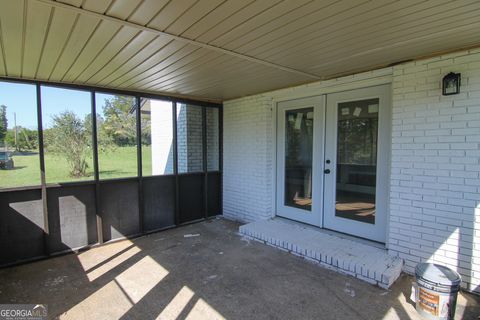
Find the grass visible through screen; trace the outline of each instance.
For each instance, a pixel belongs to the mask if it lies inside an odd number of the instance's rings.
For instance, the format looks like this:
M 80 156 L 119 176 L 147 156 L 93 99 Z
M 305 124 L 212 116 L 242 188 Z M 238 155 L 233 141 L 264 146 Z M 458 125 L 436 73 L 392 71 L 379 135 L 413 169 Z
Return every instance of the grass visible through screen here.
M 0 188 L 8 188 L 22 186 L 33 186 L 40 185 L 39 166 L 39 158 L 37 153 L 24 153 L 11 156 L 14 161 L 14 168 L 6 170 L 0 169 Z M 104 153 L 102 157 L 101 175 L 102 179 L 108 179 L 120 177 L 137 177 L 137 161 L 136 163 L 137 152 L 136 147 L 117 147 L 114 150 Z M 46 155 L 45 160 L 47 172 L 52 181 L 68 181 L 69 169 L 65 161 L 54 155 Z M 144 175 L 151 175 L 151 156 L 151 147 L 142 146 L 143 150 Z M 86 176 L 81 178 L 81 180 L 94 180 L 94 174 L 93 167 L 88 167 Z

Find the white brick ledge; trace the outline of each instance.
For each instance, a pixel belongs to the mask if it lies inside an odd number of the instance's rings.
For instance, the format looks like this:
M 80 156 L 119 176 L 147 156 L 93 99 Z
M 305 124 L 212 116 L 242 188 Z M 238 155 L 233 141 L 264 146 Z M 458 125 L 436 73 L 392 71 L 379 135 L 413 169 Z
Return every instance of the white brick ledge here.
M 241 235 L 287 251 L 318 263 L 323 266 L 336 271 L 353 276 L 369 283 L 385 288 L 389 288 L 400 275 L 403 265 L 403 259 L 388 255 L 387 250 L 357 241 L 334 235 L 319 229 L 282 219 L 276 219 L 254 222 L 240 226 L 239 231 Z

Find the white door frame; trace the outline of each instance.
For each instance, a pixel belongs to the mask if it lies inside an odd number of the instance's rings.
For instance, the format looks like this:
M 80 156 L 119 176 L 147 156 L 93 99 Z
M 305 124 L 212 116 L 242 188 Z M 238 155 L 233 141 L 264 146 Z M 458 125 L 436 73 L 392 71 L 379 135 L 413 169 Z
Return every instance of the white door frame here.
M 273 101 L 274 114 L 273 125 L 276 134 L 275 153 L 275 188 L 273 188 L 275 209 L 276 215 L 321 227 L 330 228 L 334 230 L 385 243 L 386 239 L 388 219 L 389 175 L 391 147 L 391 83 L 345 91 L 329 93 L 307 98 L 297 98 L 290 100 Z M 327 102 L 331 102 L 334 97 L 341 98 L 338 102 L 374 98 L 379 98 L 379 115 L 377 169 L 376 210 L 376 222 L 383 230 L 372 237 L 368 232 L 357 232 L 357 221 L 343 221 L 348 219 L 338 218 L 347 224 L 346 228 L 341 228 L 332 227 L 326 220 L 326 203 L 330 201 L 330 206 L 335 203 L 335 184 L 330 181 L 334 188 L 324 191 L 325 179 L 336 179 L 336 113 L 332 121 L 327 112 Z M 284 151 L 285 125 L 284 121 L 279 121 L 280 116 L 284 116 L 285 108 L 292 109 L 302 108 L 302 104 L 306 108 L 314 105 L 314 135 L 312 173 L 313 184 L 312 189 L 312 218 L 308 219 L 297 218 L 302 216 L 303 210 L 291 207 L 286 207 L 283 202 L 284 190 Z M 326 168 L 325 160 L 327 155 L 335 154 L 331 159 L 332 163 L 328 167 L 332 172 L 328 175 L 323 175 Z M 326 145 L 327 129 L 329 137 L 335 137 L 334 142 L 330 144 L 334 150 L 327 150 Z M 321 137 L 322 143 L 315 143 L 315 137 Z
M 321 227 L 323 222 L 322 220 L 323 202 L 323 160 L 317 160 L 324 158 L 324 150 L 325 110 L 324 95 L 281 102 L 277 103 L 277 115 L 275 119 L 277 125 L 276 162 L 277 173 L 276 178 L 276 214 L 283 217 L 294 220 Z M 312 204 L 311 211 L 301 209 L 285 205 L 284 200 L 285 186 L 284 182 L 285 174 L 285 111 L 290 110 L 302 109 L 304 108 L 313 108 L 314 112 L 313 146 L 312 157 Z
M 383 85 L 381 86 L 371 87 L 342 92 L 335 93 L 327 95 L 326 120 L 326 132 L 325 155 L 332 162 L 327 167 L 332 172 L 324 177 L 325 184 L 324 203 L 324 227 L 357 236 L 384 243 L 386 240 L 386 230 L 388 218 L 389 176 L 389 169 L 391 138 L 391 89 L 390 85 Z M 338 104 L 342 102 L 371 99 L 379 98 L 377 155 L 375 208 L 376 210 L 375 220 L 375 224 L 371 224 L 335 216 L 335 212 L 337 145 L 337 126 Z

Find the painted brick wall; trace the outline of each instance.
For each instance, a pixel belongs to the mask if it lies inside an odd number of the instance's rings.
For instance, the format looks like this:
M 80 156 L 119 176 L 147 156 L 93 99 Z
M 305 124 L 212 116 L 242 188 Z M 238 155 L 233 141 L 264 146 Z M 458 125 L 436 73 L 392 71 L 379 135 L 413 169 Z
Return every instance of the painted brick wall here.
M 369 86 L 390 83 L 392 68 L 387 68 L 325 81 L 275 91 L 263 94 L 228 101 L 224 102 L 223 135 L 223 212 L 225 217 L 245 222 L 267 219 L 274 216 L 274 197 L 275 187 L 274 182 L 275 174 L 274 170 L 275 152 L 275 132 L 273 124 L 274 111 L 272 109 L 272 101 L 277 100 L 285 100 L 326 93 L 354 89 Z
M 198 172 L 203 171 L 202 130 L 202 111 L 201 107 L 182 104 L 178 104 L 177 111 L 177 135 L 178 157 L 178 170 L 180 173 L 189 172 Z
M 151 171 L 153 175 L 173 174 L 174 170 L 173 157 L 173 136 L 172 107 L 172 103 L 167 101 L 160 100 L 148 99 L 146 102 L 146 108 L 150 108 L 150 116 L 141 121 L 149 121 L 149 124 L 151 132 L 151 154 L 152 166 Z
M 201 107 L 182 104 L 178 104 L 177 111 L 177 131 L 178 153 L 178 166 L 179 172 L 196 172 L 203 171 L 202 115 L 202 111 Z M 169 174 L 173 173 L 173 149 L 172 106 L 171 102 L 159 100 L 148 99 L 146 102 L 148 107 L 151 111 L 150 118 L 145 118 L 144 121 L 150 121 L 151 131 L 152 163 L 152 174 L 156 175 L 161 174 Z M 209 172 L 219 170 L 219 110 L 216 108 L 206 108 L 207 162 Z
M 223 136 L 224 142 L 223 165 L 223 215 L 229 218 L 245 222 L 268 218 L 273 216 L 272 198 L 273 183 L 273 165 L 274 153 L 273 149 L 274 137 L 272 122 L 273 115 L 271 98 L 261 96 L 238 100 L 224 104 L 224 132 Z
M 412 273 L 417 263 L 427 261 L 440 263 L 458 270 L 470 290 L 479 289 L 480 281 L 480 181 L 479 177 L 480 167 L 480 50 L 473 50 L 395 66 L 393 76 L 393 111 L 389 246 L 390 253 L 402 257 L 405 261 L 405 271 Z M 451 96 L 441 96 L 441 77 L 450 72 L 462 73 L 461 94 Z
M 272 99 L 285 100 L 353 89 L 391 82 L 393 90 L 391 189 L 389 202 L 390 212 L 387 234 L 390 254 L 402 257 L 405 261 L 405 271 L 413 273 L 416 263 L 423 261 L 432 261 L 447 265 L 459 271 L 468 290 L 479 291 L 480 281 L 480 108 L 480 50 L 477 49 L 404 64 L 388 68 L 225 102 L 224 107 L 224 213 L 226 217 L 246 222 L 274 217 L 273 199 L 275 186 L 272 181 L 274 174 L 274 152 L 275 134 L 273 126 Z M 441 96 L 441 78 L 450 71 L 462 73 L 461 94 L 448 97 Z
M 219 170 L 219 145 L 220 141 L 219 139 L 220 135 L 219 126 L 219 110 L 215 108 L 206 108 L 206 126 L 207 160 L 207 171 L 215 171 Z

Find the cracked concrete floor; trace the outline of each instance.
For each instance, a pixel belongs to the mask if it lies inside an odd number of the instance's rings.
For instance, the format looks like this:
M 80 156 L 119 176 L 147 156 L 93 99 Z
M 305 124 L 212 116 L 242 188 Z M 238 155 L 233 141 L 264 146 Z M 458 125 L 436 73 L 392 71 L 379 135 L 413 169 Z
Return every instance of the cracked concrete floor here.
M 420 319 L 409 300 L 412 277 L 404 275 L 387 291 L 350 277 L 328 270 L 301 258 L 268 246 L 244 239 L 237 234 L 239 224 L 221 219 L 216 219 L 153 234 L 132 240 L 119 241 L 76 254 L 71 254 L 0 270 L 0 303 L 47 303 L 50 318 L 73 319 L 311 319 Z M 462 292 L 459 297 L 456 319 L 477 319 L 480 314 L 480 297 Z

